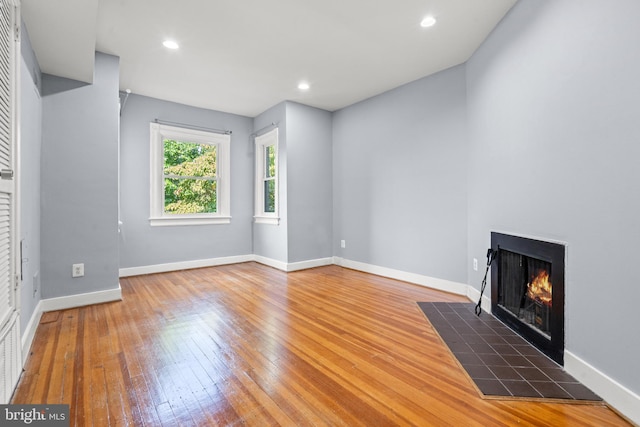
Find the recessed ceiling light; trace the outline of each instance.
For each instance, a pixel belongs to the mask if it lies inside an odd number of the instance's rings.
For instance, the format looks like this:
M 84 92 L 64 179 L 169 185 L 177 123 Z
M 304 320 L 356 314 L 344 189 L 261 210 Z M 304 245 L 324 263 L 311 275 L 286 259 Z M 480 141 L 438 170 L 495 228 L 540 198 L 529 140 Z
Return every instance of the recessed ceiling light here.
M 302 82 L 298 84 L 298 89 L 303 90 L 307 90 L 311 87 L 310 86 L 309 84 L 305 82 Z
M 435 25 L 436 21 L 435 17 L 434 17 L 430 15 L 428 16 L 427 16 L 420 22 L 421 27 L 427 28 L 432 26 Z
M 164 46 L 169 49 L 174 49 L 174 50 L 179 48 L 179 46 L 176 41 L 170 40 L 165 40 L 163 43 Z

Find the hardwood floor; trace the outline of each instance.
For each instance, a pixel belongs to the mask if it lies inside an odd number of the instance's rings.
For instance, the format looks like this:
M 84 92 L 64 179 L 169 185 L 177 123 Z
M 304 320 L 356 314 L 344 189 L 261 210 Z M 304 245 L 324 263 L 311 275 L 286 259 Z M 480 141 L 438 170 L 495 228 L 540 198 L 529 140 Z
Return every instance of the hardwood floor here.
M 629 425 L 607 406 L 521 401 L 485 400 L 480 397 L 417 306 L 416 301 L 466 301 L 461 297 L 334 266 L 287 273 L 254 263 L 241 264 L 120 279 L 124 301 L 48 313 L 41 320 L 27 365 L 11 403 L 69 403 L 72 425 L 85 426 L 129 425 L 296 426 L 386 426 L 401 425 L 510 426 L 514 425 L 593 426 Z

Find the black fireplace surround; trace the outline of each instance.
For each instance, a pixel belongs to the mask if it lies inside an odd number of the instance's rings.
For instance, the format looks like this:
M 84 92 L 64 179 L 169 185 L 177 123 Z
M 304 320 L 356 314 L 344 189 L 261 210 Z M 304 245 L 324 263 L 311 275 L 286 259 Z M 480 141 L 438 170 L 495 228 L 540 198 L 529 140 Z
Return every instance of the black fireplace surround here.
M 499 319 L 557 363 L 563 366 L 564 338 L 564 295 L 565 249 L 564 245 L 499 233 L 491 232 L 491 248 L 498 253 L 491 269 L 491 299 L 493 315 Z M 548 282 L 552 285 L 548 304 L 542 301 L 549 296 L 532 298 L 527 290 L 535 275 L 548 276 Z

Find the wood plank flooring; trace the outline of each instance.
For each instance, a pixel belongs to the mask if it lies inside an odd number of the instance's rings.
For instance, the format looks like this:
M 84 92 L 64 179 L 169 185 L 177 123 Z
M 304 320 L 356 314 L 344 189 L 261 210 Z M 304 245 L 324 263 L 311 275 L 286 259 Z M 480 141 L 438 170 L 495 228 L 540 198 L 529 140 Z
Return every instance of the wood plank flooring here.
M 604 405 L 583 405 L 541 402 L 482 400 L 420 310 L 416 301 L 465 301 L 465 298 L 334 266 L 323 267 L 288 274 L 253 262 L 233 265 L 120 279 L 124 301 L 48 313 L 42 317 L 26 367 L 11 403 L 69 403 L 72 425 L 83 426 L 133 425 L 168 426 L 432 426 L 528 426 L 609 426 L 630 425 Z

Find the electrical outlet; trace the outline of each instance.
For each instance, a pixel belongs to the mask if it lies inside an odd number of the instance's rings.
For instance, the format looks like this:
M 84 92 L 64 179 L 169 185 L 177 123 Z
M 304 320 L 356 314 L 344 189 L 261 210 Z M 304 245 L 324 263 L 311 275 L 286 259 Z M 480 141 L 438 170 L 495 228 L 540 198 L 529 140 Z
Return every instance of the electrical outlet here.
M 346 242 L 345 240 L 341 240 L 340 242 L 341 248 L 346 248 Z
M 473 267 L 474 271 L 478 271 L 478 261 L 475 257 L 473 260 Z
M 72 277 L 76 278 L 79 277 L 83 277 L 84 275 L 84 264 L 82 263 L 78 263 L 80 264 L 73 264 L 72 267 Z

